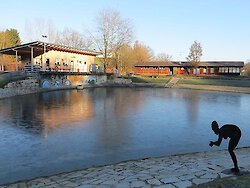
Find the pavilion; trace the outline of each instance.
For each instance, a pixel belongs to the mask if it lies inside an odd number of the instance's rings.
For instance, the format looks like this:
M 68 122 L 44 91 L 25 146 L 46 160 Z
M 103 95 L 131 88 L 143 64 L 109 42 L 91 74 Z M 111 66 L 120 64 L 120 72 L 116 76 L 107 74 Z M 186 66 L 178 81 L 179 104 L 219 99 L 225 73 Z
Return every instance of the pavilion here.
M 37 41 L 28 43 L 3 49 L 0 50 L 0 54 L 1 58 L 0 63 L 0 70 L 5 70 L 6 63 L 5 65 L 4 55 L 11 55 L 15 56 L 15 66 L 14 70 L 16 71 L 24 69 L 27 64 L 30 67 L 38 67 L 44 71 L 48 70 L 53 71 L 53 70 L 58 71 L 82 72 L 88 72 L 91 65 L 94 64 L 94 58 L 101 53 L 98 52 L 74 48 L 61 45 Z

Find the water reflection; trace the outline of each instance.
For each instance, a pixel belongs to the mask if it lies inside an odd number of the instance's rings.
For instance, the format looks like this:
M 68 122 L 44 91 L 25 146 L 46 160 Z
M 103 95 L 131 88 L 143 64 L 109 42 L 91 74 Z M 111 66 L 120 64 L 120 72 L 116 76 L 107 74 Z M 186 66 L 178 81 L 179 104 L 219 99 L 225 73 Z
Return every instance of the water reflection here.
M 127 114 L 135 114 L 142 110 L 143 107 L 152 100 L 159 99 L 158 110 L 165 110 L 172 113 L 166 113 L 166 116 L 173 113 L 182 113 L 183 109 L 186 111 L 185 116 L 189 122 L 196 122 L 199 118 L 200 114 L 200 110 L 205 108 L 209 111 L 211 106 L 216 105 L 217 107 L 234 105 L 239 107 L 241 104 L 241 95 L 230 95 L 222 93 L 219 95 L 215 95 L 208 92 L 196 91 L 181 92 L 177 91 L 166 92 L 161 89 L 153 89 L 145 91 L 145 89 L 88 89 L 90 90 L 74 91 L 61 91 L 37 94 L 15 97 L 8 100 L 4 100 L 0 101 L 2 108 L 0 108 L 0 116 L 4 116 L 9 118 L 3 118 L 6 123 L 12 125 L 25 129 L 30 132 L 45 135 L 45 136 L 59 128 L 66 126 L 75 126 L 80 124 L 74 124 L 74 122 L 81 122 L 80 125 L 83 125 L 86 121 L 91 120 L 96 117 L 96 114 L 101 114 L 96 121 L 103 125 L 101 132 L 109 133 L 105 130 L 109 125 L 120 126 L 119 128 L 126 128 L 126 126 L 122 126 L 119 124 L 127 124 Z M 149 116 L 153 114 L 148 113 Z
M 143 104 L 145 96 L 145 92 L 138 90 L 137 95 L 133 95 L 134 91 L 129 89 L 104 89 L 106 90 L 100 89 L 92 89 L 87 92 L 91 94 L 94 104 L 95 114 L 98 118 L 93 119 L 93 125 L 102 125 L 95 128 L 97 142 L 95 143 L 95 147 L 99 148 L 102 150 L 112 150 L 120 148 L 123 148 L 123 144 L 129 141 L 131 133 L 131 128 L 130 119 L 128 118 L 129 114 L 136 114 L 137 112 Z
M 246 146 L 250 141 L 250 137 L 244 136 L 244 133 L 250 132 L 249 122 L 250 122 L 249 110 L 250 102 L 250 95 L 199 91 L 152 88 L 114 88 L 108 89 L 101 88 L 97 89 L 60 91 L 15 97 L 0 101 L 0 146 L 2 153 L 0 157 L 0 183 L 23 178 L 31 178 L 35 176 L 41 176 L 86 167 L 132 159 L 181 153 L 210 150 L 208 146 L 209 141 L 213 136 L 210 126 L 211 120 L 217 120 L 219 124 L 232 123 L 240 125 L 243 133 L 240 146 Z
M 89 95 L 83 95 L 82 93 L 67 91 L 59 92 L 42 93 L 33 95 L 15 97 L 10 100 L 2 101 L 1 106 L 5 106 L 0 111 L 1 114 L 9 118 L 5 120 L 7 124 L 14 125 L 21 128 L 25 128 L 27 131 L 38 134 L 41 134 L 46 137 L 49 133 L 54 131 L 62 126 L 71 126 L 75 122 L 83 122 L 93 117 L 93 101 Z

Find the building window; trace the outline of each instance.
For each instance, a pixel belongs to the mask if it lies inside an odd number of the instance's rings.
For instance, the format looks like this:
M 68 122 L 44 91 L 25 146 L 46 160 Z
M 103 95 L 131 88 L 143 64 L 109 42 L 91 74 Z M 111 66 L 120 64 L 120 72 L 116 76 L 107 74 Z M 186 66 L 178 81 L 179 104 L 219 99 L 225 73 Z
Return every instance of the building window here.
M 59 59 L 55 59 L 55 65 L 59 65 L 60 67 L 60 60 Z
M 213 74 L 214 74 L 214 68 L 210 68 L 210 73 Z
M 50 59 L 48 58 L 46 58 L 46 66 L 49 67 L 50 65 Z
M 64 66 L 68 66 L 68 60 L 66 59 L 62 59 L 63 64 Z
M 231 67 L 229 67 L 229 73 L 233 73 L 233 68 Z
M 200 74 L 200 68 L 196 68 L 197 75 L 198 74 Z
M 228 68 L 226 67 L 220 67 L 219 70 L 220 73 L 228 73 Z
M 204 74 L 208 73 L 207 72 L 206 68 L 204 68 L 203 71 Z
M 41 59 L 39 58 L 35 58 L 35 64 L 37 65 L 41 65 Z

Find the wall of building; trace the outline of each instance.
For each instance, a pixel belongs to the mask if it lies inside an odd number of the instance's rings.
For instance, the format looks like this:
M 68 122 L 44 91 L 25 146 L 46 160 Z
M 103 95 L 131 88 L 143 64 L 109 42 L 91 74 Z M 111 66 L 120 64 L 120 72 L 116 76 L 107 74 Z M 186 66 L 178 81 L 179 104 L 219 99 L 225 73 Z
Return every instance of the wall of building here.
M 134 72 L 136 74 L 146 75 L 155 74 L 165 74 L 169 75 L 171 74 L 170 72 L 170 68 L 166 67 L 135 67 Z
M 134 72 L 135 74 L 142 75 L 156 75 L 160 74 L 165 75 L 173 75 L 171 74 L 178 75 L 240 75 L 241 68 L 239 67 L 200 67 L 196 68 L 178 67 L 164 67 L 160 68 L 156 67 L 135 67 Z
M 45 54 L 38 56 L 34 58 L 34 64 L 37 64 L 41 66 L 41 70 L 63 71 L 67 72 L 71 71 L 72 72 L 89 72 L 90 70 L 90 64 L 94 64 L 95 56 L 85 55 L 73 53 L 64 52 L 58 51 L 52 51 L 54 50 L 45 53 Z M 45 62 L 46 59 L 46 64 Z

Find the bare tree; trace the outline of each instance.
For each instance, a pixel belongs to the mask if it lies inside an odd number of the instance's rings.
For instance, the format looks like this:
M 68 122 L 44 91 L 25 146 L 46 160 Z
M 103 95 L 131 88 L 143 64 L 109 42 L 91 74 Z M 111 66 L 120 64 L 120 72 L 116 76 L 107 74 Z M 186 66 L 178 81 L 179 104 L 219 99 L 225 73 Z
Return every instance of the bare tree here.
M 120 51 L 119 64 L 118 69 L 121 73 L 122 74 L 129 73 L 133 70 L 134 62 L 135 62 L 133 54 L 133 48 L 131 46 L 127 45 L 123 45 L 120 49 Z M 115 64 L 116 66 L 116 62 L 115 60 Z
M 53 43 L 57 40 L 56 39 L 58 31 L 55 27 L 52 21 L 49 20 L 47 21 L 39 18 L 32 21 L 28 20 L 25 21 L 25 29 L 26 37 L 25 35 L 26 40 L 31 41 L 43 40 L 42 39 L 42 35 L 46 35 L 47 37 L 47 41 Z
M 139 43 L 139 41 L 136 41 L 133 48 L 133 54 L 135 61 L 136 64 L 140 63 L 141 64 L 145 63 L 153 59 L 153 51 L 147 46 L 143 44 Z
M 203 52 L 202 47 L 200 43 L 196 41 L 193 41 L 195 42 L 191 45 L 189 54 L 187 58 L 186 58 L 188 62 L 190 62 L 192 66 L 197 67 L 201 59 L 202 53 Z
M 171 61 L 172 57 L 172 56 L 167 54 L 163 52 L 164 53 L 160 53 L 156 56 L 158 57 L 155 57 L 155 60 L 158 61 L 167 61 L 167 62 Z
M 244 75 L 249 76 L 250 76 L 250 60 L 246 60 L 246 62 L 243 69 L 244 73 L 243 71 Z
M 42 19 L 37 19 L 32 22 L 30 20 L 26 20 L 25 27 L 25 28 L 27 34 L 26 38 L 30 41 L 43 40 L 42 37 L 43 35 L 47 36 L 47 42 L 68 46 L 75 48 L 84 49 L 89 49 L 93 44 L 91 40 L 87 38 L 82 34 L 72 29 L 68 28 L 66 28 L 61 32 L 55 28 L 54 24 L 50 20 L 46 21 Z
M 72 29 L 66 28 L 60 33 L 58 33 L 57 38 L 55 42 L 56 43 L 58 44 L 67 46 L 80 49 L 88 49 L 92 46 L 92 42 L 89 40 L 84 38 L 84 36 L 80 33 Z
M 121 47 L 126 44 L 130 44 L 132 40 L 133 36 L 133 29 L 129 21 L 121 18 L 120 13 L 116 11 L 108 9 L 103 11 L 102 11 L 97 18 L 96 22 L 97 26 L 97 32 L 93 36 L 95 43 L 95 44 L 99 50 L 103 52 L 104 68 L 105 72 L 108 65 L 108 58 L 112 57 L 114 58 L 116 62 L 116 67 L 119 63 L 119 61 L 120 51 Z

